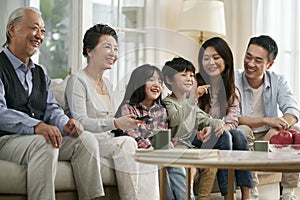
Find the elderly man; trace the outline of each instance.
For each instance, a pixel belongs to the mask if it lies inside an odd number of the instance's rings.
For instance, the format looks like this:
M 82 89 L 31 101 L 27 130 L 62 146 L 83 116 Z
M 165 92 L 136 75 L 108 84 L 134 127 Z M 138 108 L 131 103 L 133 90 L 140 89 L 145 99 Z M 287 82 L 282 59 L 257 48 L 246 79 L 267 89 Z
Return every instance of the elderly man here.
M 18 163 L 16 164 L 27 165 L 27 189 L 28 199 L 55 199 L 55 188 L 54 183 L 58 160 L 70 160 L 72 166 L 79 199 L 93 199 L 104 195 L 103 187 L 100 173 L 99 150 L 97 141 L 91 133 L 86 132 L 82 132 L 82 125 L 73 119 L 69 119 L 58 104 L 49 88 L 50 84 L 50 79 L 44 73 L 41 67 L 33 63 L 31 57 L 39 48 L 43 42 L 45 31 L 44 22 L 38 9 L 28 7 L 15 9 L 9 17 L 7 25 L 5 49 L 0 54 L 0 159 Z

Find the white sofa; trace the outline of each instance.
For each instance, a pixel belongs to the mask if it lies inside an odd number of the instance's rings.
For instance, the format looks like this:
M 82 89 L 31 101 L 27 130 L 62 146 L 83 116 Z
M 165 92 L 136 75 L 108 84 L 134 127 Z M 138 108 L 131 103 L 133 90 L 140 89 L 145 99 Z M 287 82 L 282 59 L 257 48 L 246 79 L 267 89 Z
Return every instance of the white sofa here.
M 27 196 L 26 195 L 26 179 L 27 171 L 26 166 L 22 166 L 8 161 L 0 160 L 0 200 L 25 200 Z M 55 185 L 56 195 L 58 200 L 76 200 L 77 196 L 76 189 L 71 166 L 69 162 L 63 161 L 59 161 L 58 166 L 57 173 L 55 181 Z M 105 190 L 106 195 L 100 199 L 107 200 L 119 200 L 118 192 L 116 184 L 116 179 L 114 169 L 110 168 L 112 165 L 101 165 L 101 173 Z M 59 103 L 64 107 L 64 91 L 67 80 L 57 79 L 52 81 L 51 87 Z M 109 160 L 104 160 L 105 163 L 110 162 Z

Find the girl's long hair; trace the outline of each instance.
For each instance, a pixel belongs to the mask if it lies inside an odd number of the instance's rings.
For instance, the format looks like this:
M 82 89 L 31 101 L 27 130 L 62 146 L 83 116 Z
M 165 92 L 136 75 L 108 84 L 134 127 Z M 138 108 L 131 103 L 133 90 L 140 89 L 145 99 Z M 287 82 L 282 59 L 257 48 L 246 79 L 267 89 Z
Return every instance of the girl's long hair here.
M 128 103 L 133 105 L 138 104 L 144 100 L 146 96 L 145 87 L 146 87 L 146 83 L 153 75 L 156 71 L 163 82 L 163 76 L 161 70 L 157 67 L 152 65 L 146 64 L 145 64 L 138 67 L 133 71 L 131 75 L 128 83 L 126 89 L 124 97 L 116 113 L 115 117 L 119 117 L 122 115 L 121 108 L 124 104 Z M 163 105 L 162 98 L 162 94 L 160 94 L 158 98 L 155 101 L 155 103 Z

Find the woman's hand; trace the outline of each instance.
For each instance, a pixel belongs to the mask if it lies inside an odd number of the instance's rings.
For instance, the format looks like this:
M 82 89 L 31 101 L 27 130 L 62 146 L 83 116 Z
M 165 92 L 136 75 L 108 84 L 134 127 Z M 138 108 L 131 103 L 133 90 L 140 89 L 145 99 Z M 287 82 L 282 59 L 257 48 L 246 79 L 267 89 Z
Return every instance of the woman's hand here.
M 216 136 L 219 137 L 222 135 L 225 129 L 224 124 L 222 123 L 216 123 L 214 126 L 214 131 Z
M 74 138 L 79 136 L 80 134 L 81 132 L 82 134 L 83 129 L 83 125 L 79 122 L 74 119 L 70 119 L 67 123 L 63 128 L 64 133 L 69 136 Z

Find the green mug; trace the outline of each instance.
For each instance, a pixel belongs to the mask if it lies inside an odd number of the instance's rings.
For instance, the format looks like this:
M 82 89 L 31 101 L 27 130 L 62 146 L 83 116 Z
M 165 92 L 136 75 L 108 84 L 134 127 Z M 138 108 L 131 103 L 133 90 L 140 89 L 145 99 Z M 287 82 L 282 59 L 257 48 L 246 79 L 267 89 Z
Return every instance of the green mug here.
M 269 150 L 269 141 L 265 141 L 259 140 L 258 141 L 254 141 L 254 151 L 264 151 L 268 152 Z
M 154 129 L 153 132 L 152 141 L 152 145 L 155 150 L 160 149 L 170 149 L 171 131 L 170 129 Z

